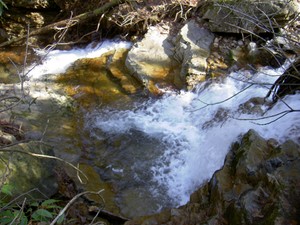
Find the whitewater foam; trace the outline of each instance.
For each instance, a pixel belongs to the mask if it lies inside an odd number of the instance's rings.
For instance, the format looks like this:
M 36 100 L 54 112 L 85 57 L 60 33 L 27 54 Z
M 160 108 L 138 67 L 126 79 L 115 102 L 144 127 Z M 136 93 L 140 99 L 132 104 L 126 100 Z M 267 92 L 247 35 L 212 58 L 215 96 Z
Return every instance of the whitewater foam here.
M 242 71 L 232 73 L 221 82 L 214 82 L 205 88 L 203 83 L 195 92 L 182 92 L 178 94 L 173 93 L 157 100 L 149 100 L 131 110 L 118 111 L 113 109 L 108 109 L 101 111 L 97 111 L 87 117 L 88 126 L 92 133 L 93 127 L 99 129 L 108 134 L 118 134 L 128 132 L 132 129 L 137 130 L 153 138 L 160 140 L 163 144 L 162 155 L 154 161 L 149 171 L 158 188 L 162 187 L 176 206 L 186 203 L 189 199 L 189 195 L 206 180 L 210 178 L 214 172 L 222 166 L 225 157 L 232 143 L 237 140 L 239 136 L 250 129 L 254 129 L 265 138 L 275 138 L 281 141 L 290 138 L 299 142 L 299 131 L 300 113 L 290 113 L 279 120 L 272 122 L 277 117 L 257 121 L 252 119 L 273 115 L 288 109 L 284 102 L 279 102 L 263 115 L 240 113 L 239 106 L 254 97 L 265 97 L 271 85 L 284 70 L 287 64 L 278 69 L 264 68 L 258 72 Z M 300 95 L 287 96 L 284 100 L 289 106 L 296 109 L 300 104 Z M 262 123 L 271 123 L 267 125 L 258 125 L 253 122 Z M 217 114 L 224 115 L 218 118 Z
M 112 108 L 102 108 L 86 115 L 86 128 L 90 133 L 90 137 L 109 142 L 110 136 L 119 135 L 123 137 L 137 139 L 123 148 L 132 148 L 133 153 L 129 157 L 135 159 L 135 151 L 139 150 L 139 157 L 143 157 L 137 163 L 131 162 L 130 169 L 123 168 L 119 157 L 119 161 L 110 163 L 113 172 L 123 176 L 127 173 L 133 173 L 128 177 L 142 181 L 146 176 L 148 178 L 143 181 L 160 204 L 164 198 L 168 201 L 172 201 L 172 206 L 177 206 L 186 203 L 189 199 L 189 195 L 223 165 L 224 159 L 232 143 L 237 140 L 239 136 L 250 129 L 254 129 L 265 138 L 275 138 L 281 142 L 289 138 L 299 143 L 299 131 L 300 113 L 289 113 L 278 120 L 275 120 L 283 114 L 279 114 L 291 108 L 299 110 L 300 102 L 300 95 L 285 96 L 284 102 L 279 102 L 271 108 L 265 104 L 260 107 L 264 112 L 260 114 L 242 113 L 239 106 L 254 97 L 265 97 L 270 87 L 278 77 L 285 69 L 287 64 L 280 68 L 275 70 L 271 68 L 261 68 L 259 72 L 247 71 L 240 71 L 232 73 L 221 81 L 201 84 L 192 92 L 169 93 L 159 99 L 150 99 L 141 103 L 137 103 L 131 110 L 119 110 Z M 68 51 L 55 50 L 48 53 L 41 51 L 36 52 L 45 58 L 41 64 L 28 69 L 30 79 L 37 80 L 46 74 L 53 74 L 62 73 L 76 60 L 82 58 L 90 58 L 99 56 L 105 52 L 117 48 L 128 48 L 132 45 L 127 42 L 116 42 L 106 41 L 94 47 L 91 45 L 84 49 L 75 49 Z M 139 163 L 144 165 L 139 171 Z M 261 120 L 253 120 L 261 117 L 266 118 Z M 266 125 L 259 125 L 255 123 L 268 124 Z M 269 117 L 278 114 L 278 117 Z M 141 202 L 144 201 L 141 195 Z
M 49 51 L 45 50 L 36 50 L 36 54 L 40 56 L 43 59 L 41 63 L 37 65 L 32 65 L 31 67 L 27 68 L 28 76 L 31 81 L 37 79 L 39 79 L 46 74 L 56 74 L 65 72 L 68 67 L 74 62 L 78 59 L 85 58 L 92 58 L 101 56 L 102 54 L 112 50 L 123 48 L 129 48 L 133 44 L 129 43 L 131 42 L 106 40 L 97 44 L 93 43 L 84 48 L 77 48 L 70 50 L 53 50 Z

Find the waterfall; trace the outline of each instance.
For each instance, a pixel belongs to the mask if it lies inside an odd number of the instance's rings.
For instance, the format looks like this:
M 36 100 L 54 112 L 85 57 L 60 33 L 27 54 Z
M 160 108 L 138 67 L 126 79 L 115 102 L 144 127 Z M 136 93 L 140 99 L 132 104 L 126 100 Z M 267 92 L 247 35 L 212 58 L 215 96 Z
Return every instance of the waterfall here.
M 149 139 L 156 139 L 163 144 L 149 150 L 143 154 L 155 154 L 148 151 L 162 151 L 161 155 L 155 159 L 148 171 L 151 175 L 151 179 L 155 181 L 156 185 L 163 187 L 167 194 L 177 206 L 186 203 L 189 199 L 189 195 L 206 180 L 210 178 L 214 172 L 222 166 L 225 157 L 232 143 L 237 140 L 239 136 L 250 129 L 254 129 L 265 138 L 275 138 L 281 142 L 289 138 L 299 142 L 299 131 L 300 113 L 289 113 L 279 120 L 275 121 L 281 114 L 276 117 L 267 118 L 289 109 L 287 105 L 296 109 L 300 104 L 300 95 L 287 96 L 284 101 L 278 103 L 270 109 L 266 105 L 261 106 L 262 113 L 258 114 L 243 113 L 240 106 L 252 98 L 263 97 L 267 94 L 269 87 L 284 70 L 285 65 L 278 69 L 264 68 L 257 72 L 249 71 L 239 71 L 231 74 L 221 81 L 212 83 L 208 85 L 204 83 L 198 86 L 197 91 L 166 95 L 162 99 L 149 100 L 138 105 L 133 109 L 121 111 L 112 109 L 98 110 L 87 116 L 87 123 L 92 135 L 98 137 L 93 132 L 96 128 L 109 135 L 128 134 L 134 130 L 142 133 Z M 266 118 L 261 120 L 253 120 L 261 117 Z M 143 173 L 136 176 L 144 176 Z
M 107 175 L 107 179 L 120 185 L 120 190 L 126 191 L 134 186 L 134 190 L 139 191 L 136 196 L 142 204 L 149 194 L 155 199 L 155 211 L 166 206 L 178 206 L 188 202 L 190 194 L 194 191 L 217 170 L 221 168 L 232 143 L 250 129 L 254 129 L 264 138 L 274 138 L 280 142 L 290 138 L 299 143 L 300 114 L 292 112 L 284 115 L 285 110 L 300 108 L 300 94 L 287 96 L 276 104 L 272 106 L 262 101 L 271 86 L 287 67 L 288 63 L 277 69 L 265 67 L 257 71 L 241 70 L 230 74 L 225 78 L 200 84 L 195 90 L 169 93 L 160 98 L 152 98 L 138 101 L 129 109 L 117 109 L 113 107 L 99 107 L 85 115 L 85 129 L 89 134 L 91 139 L 104 141 L 104 145 L 93 151 L 101 151 L 98 160 L 107 162 L 105 169 L 111 172 L 111 177 Z M 109 41 L 96 50 L 89 47 L 83 50 L 59 51 L 54 51 L 49 54 L 43 63 L 31 72 L 31 76 L 37 78 L 37 74 L 58 73 L 55 63 L 65 61 L 60 69 L 66 69 L 75 59 L 99 55 L 111 47 Z M 128 43 L 119 43 L 113 47 L 125 46 L 129 47 Z M 146 194 L 141 189 L 147 189 Z M 260 102 L 255 104 L 255 99 Z

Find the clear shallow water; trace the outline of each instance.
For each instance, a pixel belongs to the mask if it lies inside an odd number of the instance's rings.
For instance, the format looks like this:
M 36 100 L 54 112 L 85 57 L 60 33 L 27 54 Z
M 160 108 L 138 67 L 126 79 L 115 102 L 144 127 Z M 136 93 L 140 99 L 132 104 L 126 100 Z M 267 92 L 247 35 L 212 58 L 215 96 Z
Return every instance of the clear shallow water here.
M 240 106 L 253 97 L 264 97 L 267 93 L 270 86 L 283 71 L 283 68 L 275 69 L 262 68 L 259 72 L 245 71 L 234 72 L 221 81 L 216 81 L 199 85 L 193 92 L 170 93 L 158 99 L 148 99 L 142 98 L 131 105 L 119 107 L 109 106 L 96 108 L 85 115 L 85 137 L 89 138 L 89 142 L 94 143 L 90 148 L 89 154 L 84 155 L 86 160 L 95 167 L 104 180 L 114 184 L 117 195 L 116 201 L 121 208 L 122 213 L 129 216 L 146 214 L 155 212 L 165 207 L 173 207 L 186 203 L 189 199 L 189 195 L 222 166 L 225 157 L 232 143 L 242 134 L 253 128 L 265 138 L 275 138 L 281 142 L 290 137 L 299 143 L 300 113 L 290 113 L 279 120 L 275 121 L 277 117 L 261 120 L 251 120 L 278 114 L 290 108 L 299 109 L 300 103 L 300 95 L 287 96 L 283 102 L 279 102 L 271 108 L 266 104 L 261 105 L 261 110 L 257 111 L 252 114 L 247 110 L 242 110 Z M 57 68 L 53 66 L 65 58 L 72 59 L 62 66 L 61 70 L 66 69 L 72 61 L 78 58 L 98 56 L 113 46 L 118 47 L 120 45 L 131 46 L 127 43 L 114 43 L 107 42 L 96 50 L 89 47 L 83 50 L 61 51 L 55 51 L 50 53 L 42 65 L 32 72 L 32 76 L 38 79 L 38 75 L 57 72 Z M 253 103 L 248 103 L 248 108 L 255 107 Z M 255 123 L 266 124 L 261 125 Z

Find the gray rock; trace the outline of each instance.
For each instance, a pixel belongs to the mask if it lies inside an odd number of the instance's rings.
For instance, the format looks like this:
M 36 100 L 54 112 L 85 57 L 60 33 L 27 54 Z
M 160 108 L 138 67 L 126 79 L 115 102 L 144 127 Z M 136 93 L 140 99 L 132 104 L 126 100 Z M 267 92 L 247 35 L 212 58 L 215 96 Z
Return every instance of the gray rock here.
M 146 85 L 149 81 L 153 79 L 160 80 L 167 80 L 171 75 L 171 71 L 173 63 L 171 58 L 173 54 L 173 46 L 171 42 L 167 33 L 163 33 L 156 27 L 150 27 L 150 28 L 142 40 L 134 44 L 127 56 L 126 62 L 126 66 L 135 77 Z
M 191 75 L 202 76 L 205 80 L 207 65 L 206 61 L 210 53 L 210 47 L 214 39 L 214 35 L 208 30 L 200 26 L 195 20 L 192 20 L 186 24 L 180 31 L 175 41 L 176 48 L 175 49 L 175 53 L 174 57 L 182 63 L 180 75 L 181 77 L 185 77 Z
M 183 87 L 186 81 L 189 86 L 191 83 L 195 84 L 205 80 L 206 76 L 207 65 L 206 61 L 210 53 L 210 47 L 213 42 L 214 36 L 210 31 L 200 26 L 195 20 L 191 20 L 186 25 L 182 27 L 179 33 L 176 37 L 171 37 L 167 32 L 163 32 L 157 27 L 151 27 L 148 31 L 143 39 L 135 44 L 129 52 L 126 61 L 126 67 L 130 70 L 131 74 L 144 83 L 147 88 L 153 90 L 153 82 L 158 90 L 158 88 L 160 83 L 165 83 L 179 87 Z M 166 86 L 165 84 L 161 86 Z
M 204 9 L 202 18 L 207 21 L 209 27 L 212 32 L 235 33 L 245 33 L 250 32 L 265 33 L 272 32 L 273 29 L 283 27 L 293 18 L 299 14 L 300 9 L 298 0 L 287 0 L 263 1 L 256 0 L 229 1 L 217 0 L 218 1 L 208 0 Z

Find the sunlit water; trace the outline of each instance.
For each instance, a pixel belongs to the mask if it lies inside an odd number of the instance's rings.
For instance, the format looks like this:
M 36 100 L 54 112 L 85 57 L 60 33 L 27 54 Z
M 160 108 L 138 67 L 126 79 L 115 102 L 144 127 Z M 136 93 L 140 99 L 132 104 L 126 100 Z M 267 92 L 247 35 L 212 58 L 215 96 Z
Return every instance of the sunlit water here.
M 284 116 L 284 112 L 291 109 L 299 109 L 300 103 L 300 94 L 288 96 L 283 101 L 270 108 L 267 104 L 260 105 L 260 110 L 252 113 L 248 110 L 242 110 L 241 106 L 250 99 L 256 97 L 265 97 L 271 85 L 284 70 L 285 65 L 279 69 L 263 68 L 259 71 L 242 71 L 231 73 L 228 77 L 221 80 L 199 85 L 195 90 L 189 92 L 169 93 L 158 99 L 142 99 L 131 105 L 130 109 L 122 110 L 110 106 L 100 107 L 85 115 L 85 130 L 89 135 L 91 140 L 98 143 L 89 159 L 98 168 L 98 172 L 104 179 L 115 184 L 119 195 L 116 200 L 121 207 L 123 213 L 130 216 L 139 215 L 155 212 L 165 207 L 171 207 L 178 206 L 187 202 L 190 194 L 194 191 L 218 169 L 222 166 L 226 155 L 232 143 L 250 129 L 254 129 L 265 138 L 274 138 L 281 142 L 289 138 L 299 143 L 300 114 L 294 112 L 288 113 Z M 36 79 L 42 74 L 62 72 L 76 59 L 81 58 L 98 56 L 109 49 L 115 47 L 130 47 L 129 43 L 114 43 L 107 42 L 99 47 L 67 51 L 53 51 L 46 58 L 43 64 L 37 67 L 32 71 L 31 76 Z M 253 103 L 248 103 L 249 108 L 254 107 Z M 53 66 L 59 62 L 61 66 Z

